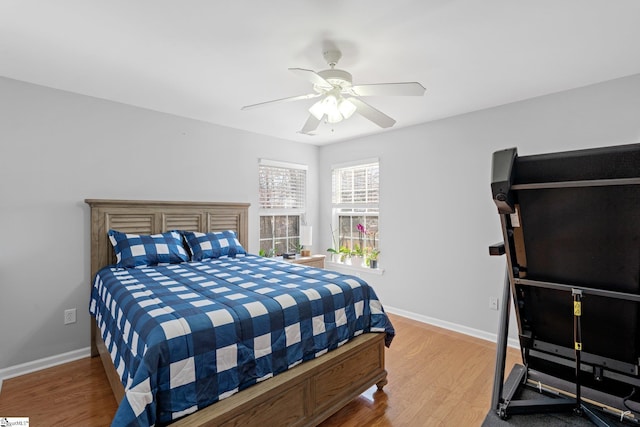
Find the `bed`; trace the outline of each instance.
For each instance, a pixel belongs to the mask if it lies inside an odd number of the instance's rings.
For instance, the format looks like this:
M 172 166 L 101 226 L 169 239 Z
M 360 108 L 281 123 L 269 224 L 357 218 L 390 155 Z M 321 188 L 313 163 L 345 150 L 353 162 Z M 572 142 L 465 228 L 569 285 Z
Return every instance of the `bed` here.
M 108 234 L 109 230 L 118 230 L 123 233 L 148 235 L 180 230 L 188 234 L 234 231 L 239 247 L 248 249 L 248 204 L 229 203 L 136 201 L 87 199 L 91 209 L 91 261 L 92 297 L 111 289 L 101 313 L 91 308 L 97 318 L 92 323 L 92 355 L 101 357 L 110 385 L 120 406 L 117 415 L 118 423 L 136 423 L 184 425 L 259 425 L 269 420 L 270 425 L 304 426 L 317 425 L 374 384 L 380 389 L 387 383 L 384 362 L 384 346 L 389 344 L 394 332 L 372 289 L 354 277 L 240 253 L 182 263 L 129 269 L 104 268 L 115 264 L 116 259 Z M 268 345 L 259 349 L 257 343 L 265 336 L 277 337 L 277 332 L 255 333 L 250 342 L 256 345 L 252 365 L 241 372 L 224 371 L 218 376 L 220 396 L 207 397 L 215 403 L 203 408 L 200 397 L 196 397 L 199 403 L 184 409 L 173 401 L 172 392 L 156 386 L 141 391 L 139 380 L 133 380 L 130 373 L 139 371 L 140 360 L 125 356 L 131 343 L 119 350 L 116 345 L 118 332 L 109 329 L 107 318 L 111 317 L 111 323 L 126 324 L 122 310 L 131 305 L 131 295 L 121 308 L 115 306 L 117 298 L 123 288 L 135 287 L 149 279 L 141 276 L 152 276 L 150 281 L 183 280 L 199 284 L 188 289 L 202 288 L 203 292 L 226 294 L 232 298 L 222 301 L 207 302 L 196 299 L 199 305 L 230 303 L 236 290 L 227 289 L 237 284 L 254 287 L 252 294 L 257 300 L 242 305 L 238 311 L 212 310 L 208 314 L 214 325 L 222 312 L 226 317 L 235 316 L 247 307 L 267 307 L 274 302 L 262 298 L 266 293 L 275 295 L 275 301 L 290 298 L 278 286 L 292 288 L 291 295 L 310 292 L 306 287 L 299 289 L 296 280 L 310 283 L 318 289 L 330 289 L 330 301 L 347 300 L 344 308 L 336 308 L 333 325 L 324 334 L 301 339 L 299 347 L 276 343 L 288 340 L 291 327 Z M 199 362 L 191 362 L 190 369 L 158 350 L 173 346 L 180 333 L 170 332 L 163 325 L 167 343 L 140 346 L 139 355 L 148 348 L 160 353 L 151 364 L 146 358 L 142 364 L 153 372 L 158 362 L 158 379 L 149 374 L 148 384 L 162 383 L 161 378 L 177 366 L 183 377 L 193 376 L 193 363 L 201 373 Z M 357 324 L 342 321 L 342 315 L 351 309 L 346 306 L 356 306 Z M 239 320 L 243 332 L 253 327 L 262 328 L 249 313 L 249 319 Z M 310 357 L 305 347 L 312 348 L 320 338 L 327 346 L 327 350 L 317 351 Z M 119 288 L 108 288 L 106 283 L 123 278 Z M 229 354 L 221 350 L 217 360 L 221 367 Z M 194 394 L 193 389 L 185 388 L 177 401 Z M 193 279 L 198 272 L 208 272 L 214 277 Z M 208 388 L 198 385 L 196 395 L 201 397 Z M 226 322 L 227 334 L 218 340 L 222 343 L 233 329 Z M 344 297 L 336 298 L 338 286 L 343 288 Z M 129 315 L 139 318 L 148 315 L 129 311 Z M 186 324 L 177 317 L 168 323 Z M 156 294 L 151 298 L 164 308 L 169 305 L 157 301 Z M 195 329 L 189 317 L 188 328 Z

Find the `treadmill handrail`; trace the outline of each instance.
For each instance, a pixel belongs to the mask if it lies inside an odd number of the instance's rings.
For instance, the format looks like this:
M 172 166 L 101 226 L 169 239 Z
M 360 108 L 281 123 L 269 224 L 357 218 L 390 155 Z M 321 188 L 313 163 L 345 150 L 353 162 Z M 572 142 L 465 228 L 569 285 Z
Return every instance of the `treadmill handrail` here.
M 623 178 L 603 179 L 585 180 L 563 181 L 536 183 L 528 183 L 514 184 L 511 186 L 511 190 L 551 189 L 556 188 L 568 188 L 587 187 L 610 186 L 635 185 L 640 185 L 640 177 L 636 177 L 632 178 Z
M 575 290 L 580 290 L 587 295 L 593 295 L 629 301 L 640 302 L 640 295 L 622 292 L 591 288 L 582 286 L 570 285 L 552 282 L 541 281 L 521 278 L 514 278 L 514 283 L 520 285 L 559 290 L 563 291 L 572 292 Z

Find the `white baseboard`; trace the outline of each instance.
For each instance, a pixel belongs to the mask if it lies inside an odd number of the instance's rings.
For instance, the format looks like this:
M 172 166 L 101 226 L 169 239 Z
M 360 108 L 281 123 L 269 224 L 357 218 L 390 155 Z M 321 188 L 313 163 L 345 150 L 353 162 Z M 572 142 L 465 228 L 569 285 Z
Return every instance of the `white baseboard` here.
M 4 379 L 8 379 L 34 372 L 51 367 L 70 362 L 86 357 L 90 357 L 91 353 L 90 347 L 80 349 L 61 354 L 48 357 L 1 369 L 0 370 L 0 392 L 2 387 L 2 382 Z
M 490 333 L 480 330 L 442 320 L 392 307 L 386 306 L 384 308 L 386 312 L 398 315 L 414 320 L 456 332 L 493 342 L 497 342 L 497 334 Z M 510 337 L 507 341 L 507 346 L 519 349 L 520 347 L 518 340 Z

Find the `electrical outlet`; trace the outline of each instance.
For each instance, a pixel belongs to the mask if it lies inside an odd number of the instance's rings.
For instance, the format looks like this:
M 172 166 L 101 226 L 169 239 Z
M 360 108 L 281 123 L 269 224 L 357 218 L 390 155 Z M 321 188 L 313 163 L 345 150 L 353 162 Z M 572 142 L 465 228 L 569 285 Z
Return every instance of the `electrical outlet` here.
M 76 323 L 76 308 L 71 308 L 73 309 L 68 309 L 64 311 L 64 325 L 69 324 Z
M 492 310 L 498 310 L 498 297 L 490 297 L 489 300 L 489 308 Z

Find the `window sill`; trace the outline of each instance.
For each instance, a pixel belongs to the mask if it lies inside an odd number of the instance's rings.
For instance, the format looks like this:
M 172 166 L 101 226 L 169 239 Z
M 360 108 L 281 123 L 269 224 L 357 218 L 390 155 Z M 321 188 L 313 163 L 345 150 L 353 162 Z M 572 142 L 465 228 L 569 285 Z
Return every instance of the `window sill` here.
M 364 273 L 376 275 L 384 275 L 384 269 L 379 267 L 374 269 L 367 267 L 356 266 L 348 264 L 334 262 L 329 260 L 325 260 L 325 269 L 334 270 L 342 270 L 350 272 L 351 274 L 360 273 Z

